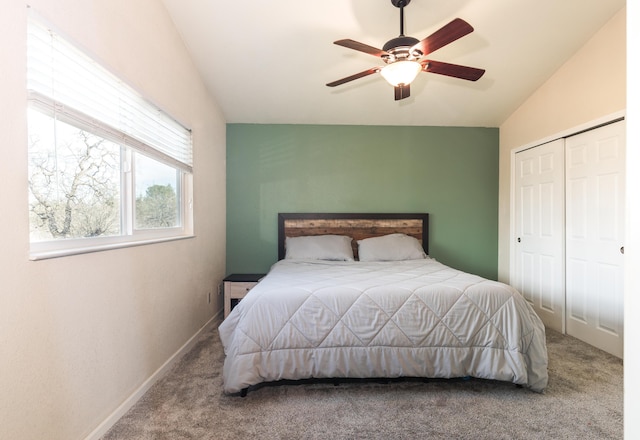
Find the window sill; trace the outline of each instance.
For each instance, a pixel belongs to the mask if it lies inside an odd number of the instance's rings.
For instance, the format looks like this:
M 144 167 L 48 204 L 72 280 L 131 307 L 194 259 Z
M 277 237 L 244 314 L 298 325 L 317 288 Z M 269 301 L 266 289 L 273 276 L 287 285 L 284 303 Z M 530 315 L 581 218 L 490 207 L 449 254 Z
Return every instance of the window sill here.
M 144 239 L 137 241 L 115 242 L 100 244 L 93 244 L 83 247 L 78 247 L 62 249 L 42 250 L 31 250 L 29 256 L 29 260 L 36 261 L 83 254 L 123 248 L 139 246 L 188 239 L 193 238 L 196 236 L 190 233 L 189 235 Z

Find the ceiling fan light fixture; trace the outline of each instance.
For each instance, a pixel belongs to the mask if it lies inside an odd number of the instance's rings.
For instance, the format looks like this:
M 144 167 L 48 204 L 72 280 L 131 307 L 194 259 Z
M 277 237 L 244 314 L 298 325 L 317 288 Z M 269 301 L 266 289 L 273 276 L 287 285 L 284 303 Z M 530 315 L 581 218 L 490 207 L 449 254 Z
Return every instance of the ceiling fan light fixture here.
M 391 85 L 395 87 L 402 85 L 409 85 L 416 77 L 422 69 L 422 65 L 418 61 L 400 60 L 395 62 L 388 64 L 380 70 L 380 72 L 384 79 Z
M 379 58 L 385 63 L 385 67 L 374 67 L 326 84 L 330 88 L 380 72 L 386 81 L 394 87 L 394 97 L 396 101 L 410 97 L 410 84 L 421 71 L 458 78 L 471 81 L 477 81 L 486 72 L 482 69 L 425 59 L 424 57 L 470 33 L 474 30 L 470 24 L 460 18 L 456 18 L 427 37 L 421 40 L 404 35 L 404 9 L 411 0 L 391 0 L 392 5 L 400 9 L 400 35 L 388 41 L 381 49 L 350 39 L 336 40 L 334 44 L 365 53 Z

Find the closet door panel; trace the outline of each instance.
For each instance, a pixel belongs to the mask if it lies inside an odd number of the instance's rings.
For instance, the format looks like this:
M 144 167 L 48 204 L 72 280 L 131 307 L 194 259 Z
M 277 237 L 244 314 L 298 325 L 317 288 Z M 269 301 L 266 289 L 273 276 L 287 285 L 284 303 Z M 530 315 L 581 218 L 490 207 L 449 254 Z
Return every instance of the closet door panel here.
M 623 255 L 620 250 L 624 243 L 624 227 L 625 135 L 624 122 L 617 122 L 566 139 L 566 259 L 567 331 L 571 335 L 622 358 L 623 336 Z
M 567 285 L 572 287 L 572 294 L 567 296 L 567 302 L 568 320 L 574 323 L 578 322 L 585 325 L 589 322 L 588 311 L 588 288 L 587 284 L 588 276 L 587 260 L 572 257 L 567 259 Z
M 564 332 L 565 303 L 564 285 L 564 140 L 559 140 L 520 152 L 515 155 L 515 232 L 514 255 L 515 273 L 511 282 L 531 304 L 546 326 Z

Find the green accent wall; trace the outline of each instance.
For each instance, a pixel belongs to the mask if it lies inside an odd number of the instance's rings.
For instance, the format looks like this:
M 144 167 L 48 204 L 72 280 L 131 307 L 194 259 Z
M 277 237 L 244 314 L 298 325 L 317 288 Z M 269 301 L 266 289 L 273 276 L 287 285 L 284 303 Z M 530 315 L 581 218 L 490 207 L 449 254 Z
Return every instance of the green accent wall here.
M 277 213 L 282 212 L 426 212 L 430 214 L 430 255 L 447 265 L 492 279 L 497 278 L 498 221 L 498 187 L 499 133 L 497 128 L 312 125 L 275 125 L 227 124 L 227 274 L 266 272 L 277 259 Z

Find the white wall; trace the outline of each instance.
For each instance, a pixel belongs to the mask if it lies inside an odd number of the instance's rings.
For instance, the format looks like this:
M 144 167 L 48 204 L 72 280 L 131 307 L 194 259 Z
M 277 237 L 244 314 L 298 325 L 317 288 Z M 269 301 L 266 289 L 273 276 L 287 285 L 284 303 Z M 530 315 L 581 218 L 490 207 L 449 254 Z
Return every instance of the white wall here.
M 0 73 L 0 179 L 0 358 L 0 439 L 81 439 L 90 433 L 222 308 L 222 299 L 216 295 L 216 287 L 224 275 L 225 249 L 225 120 L 215 103 L 208 94 L 160 0 L 28 0 L 33 9 L 86 48 L 145 95 L 194 130 L 194 213 L 196 238 L 35 262 L 28 260 L 29 233 L 27 196 L 26 79 L 26 2 L 21 0 L 3 1 L 0 27 L 2 31 Z M 213 292 L 213 304 L 207 304 L 208 292 Z
M 525 101 L 500 127 L 499 225 L 498 277 L 502 281 L 509 281 L 510 247 L 510 214 L 511 154 L 513 150 L 617 112 L 624 111 L 626 106 L 626 9 L 622 9 L 544 84 Z
M 628 83 L 627 124 L 628 129 L 627 138 L 627 215 L 625 251 L 626 276 L 625 289 L 625 360 L 624 364 L 625 374 L 625 391 L 624 395 L 625 409 L 625 438 L 632 439 L 640 438 L 640 419 L 636 415 L 640 413 L 640 356 L 637 341 L 640 334 L 640 321 L 637 317 L 640 310 L 640 279 L 637 268 L 640 268 L 640 198 L 637 193 L 640 183 L 640 175 L 637 171 L 640 164 L 640 127 L 637 122 L 640 118 L 640 84 L 635 80 Z M 639 61 L 640 47 L 640 28 L 635 24 L 640 22 L 640 2 L 628 2 L 627 24 L 634 23 L 634 26 L 627 26 L 627 51 L 628 55 L 627 78 L 640 78 L 640 65 Z
M 640 410 L 640 382 L 637 372 L 640 367 L 640 351 L 637 347 L 636 338 L 640 331 L 640 320 L 636 319 L 640 308 L 638 296 L 640 281 L 637 269 L 640 265 L 640 199 L 637 192 L 640 187 L 640 176 L 637 172 L 640 161 L 640 133 L 637 122 L 640 112 L 638 96 L 640 92 L 637 81 L 627 82 L 627 78 L 639 78 L 638 54 L 640 50 L 640 30 L 626 23 L 637 23 L 640 18 L 640 5 L 636 2 L 628 2 L 628 18 L 626 8 L 611 19 L 598 33 L 515 112 L 500 126 L 499 238 L 499 279 L 509 281 L 510 252 L 510 210 L 511 155 L 512 150 L 617 112 L 625 109 L 627 122 L 627 220 L 625 250 L 626 277 L 625 284 L 625 438 L 640 438 L 640 418 L 631 416 Z

